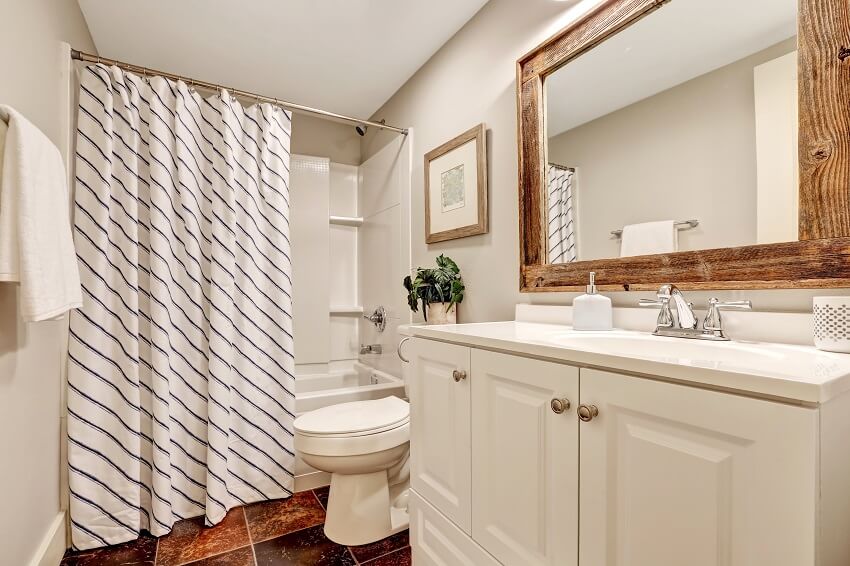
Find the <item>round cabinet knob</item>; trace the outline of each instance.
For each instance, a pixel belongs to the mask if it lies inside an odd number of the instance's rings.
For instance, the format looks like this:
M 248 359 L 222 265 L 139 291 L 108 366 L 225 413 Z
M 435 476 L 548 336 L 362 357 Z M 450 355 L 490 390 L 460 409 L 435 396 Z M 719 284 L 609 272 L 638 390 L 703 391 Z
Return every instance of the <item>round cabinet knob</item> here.
M 552 399 L 550 404 L 552 411 L 557 414 L 561 414 L 570 409 L 571 404 L 569 400 L 565 398 L 560 399 L 556 398 Z
M 462 370 L 454 370 L 452 374 L 453 378 L 455 382 L 459 382 L 465 379 L 466 379 L 467 375 L 466 371 Z
M 597 417 L 599 413 L 598 408 L 594 405 L 586 405 L 582 404 L 578 407 L 577 412 L 580 420 L 584 422 L 588 422 Z

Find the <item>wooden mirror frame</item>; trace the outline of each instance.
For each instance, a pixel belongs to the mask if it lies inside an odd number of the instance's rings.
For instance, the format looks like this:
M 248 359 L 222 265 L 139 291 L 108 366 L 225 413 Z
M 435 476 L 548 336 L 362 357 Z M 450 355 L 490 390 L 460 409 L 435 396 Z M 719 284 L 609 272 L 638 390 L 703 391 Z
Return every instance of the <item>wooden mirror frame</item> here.
M 546 163 L 545 78 L 556 70 L 661 7 L 670 0 L 607 0 L 518 60 L 517 71 L 520 269 L 520 291 L 525 292 L 583 291 L 589 272 L 595 270 L 599 287 L 604 290 L 655 290 L 663 283 L 673 283 L 684 289 L 757 289 L 850 287 L 850 13 L 844 0 L 798 0 L 799 140 L 799 241 L 556 264 L 546 264 L 544 195 Z

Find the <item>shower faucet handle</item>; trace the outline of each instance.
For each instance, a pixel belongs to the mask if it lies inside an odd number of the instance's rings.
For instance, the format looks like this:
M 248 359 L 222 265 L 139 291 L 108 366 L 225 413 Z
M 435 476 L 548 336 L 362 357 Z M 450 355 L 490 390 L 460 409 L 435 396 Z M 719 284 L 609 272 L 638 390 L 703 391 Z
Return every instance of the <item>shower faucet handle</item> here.
M 371 315 L 362 315 L 365 319 L 370 321 L 376 328 L 378 332 L 382 332 L 386 329 L 387 316 L 386 309 L 382 306 L 378 306 Z

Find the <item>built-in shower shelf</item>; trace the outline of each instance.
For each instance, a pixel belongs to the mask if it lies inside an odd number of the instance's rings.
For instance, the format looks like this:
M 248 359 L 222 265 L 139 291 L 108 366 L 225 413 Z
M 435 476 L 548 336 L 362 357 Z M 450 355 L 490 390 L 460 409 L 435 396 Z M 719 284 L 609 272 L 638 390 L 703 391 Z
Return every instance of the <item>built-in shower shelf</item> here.
M 364 310 L 362 306 L 330 306 L 330 316 L 358 316 L 363 314 Z
M 358 227 L 362 225 L 364 221 L 363 217 L 358 217 L 338 216 L 330 215 L 329 220 L 330 224 L 334 225 L 338 225 Z

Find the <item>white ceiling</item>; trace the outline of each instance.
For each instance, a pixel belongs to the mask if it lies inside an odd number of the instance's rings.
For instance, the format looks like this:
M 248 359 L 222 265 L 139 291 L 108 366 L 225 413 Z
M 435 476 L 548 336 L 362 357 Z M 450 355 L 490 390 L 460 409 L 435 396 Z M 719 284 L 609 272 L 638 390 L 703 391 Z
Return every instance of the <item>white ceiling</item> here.
M 796 35 L 797 0 L 673 0 L 660 9 L 559 70 L 546 81 L 547 115 L 547 134 L 551 137 L 745 57 Z
M 100 56 L 167 71 L 357 117 L 369 118 L 393 93 L 485 4 L 486 0 L 222 0 L 78 0 Z

